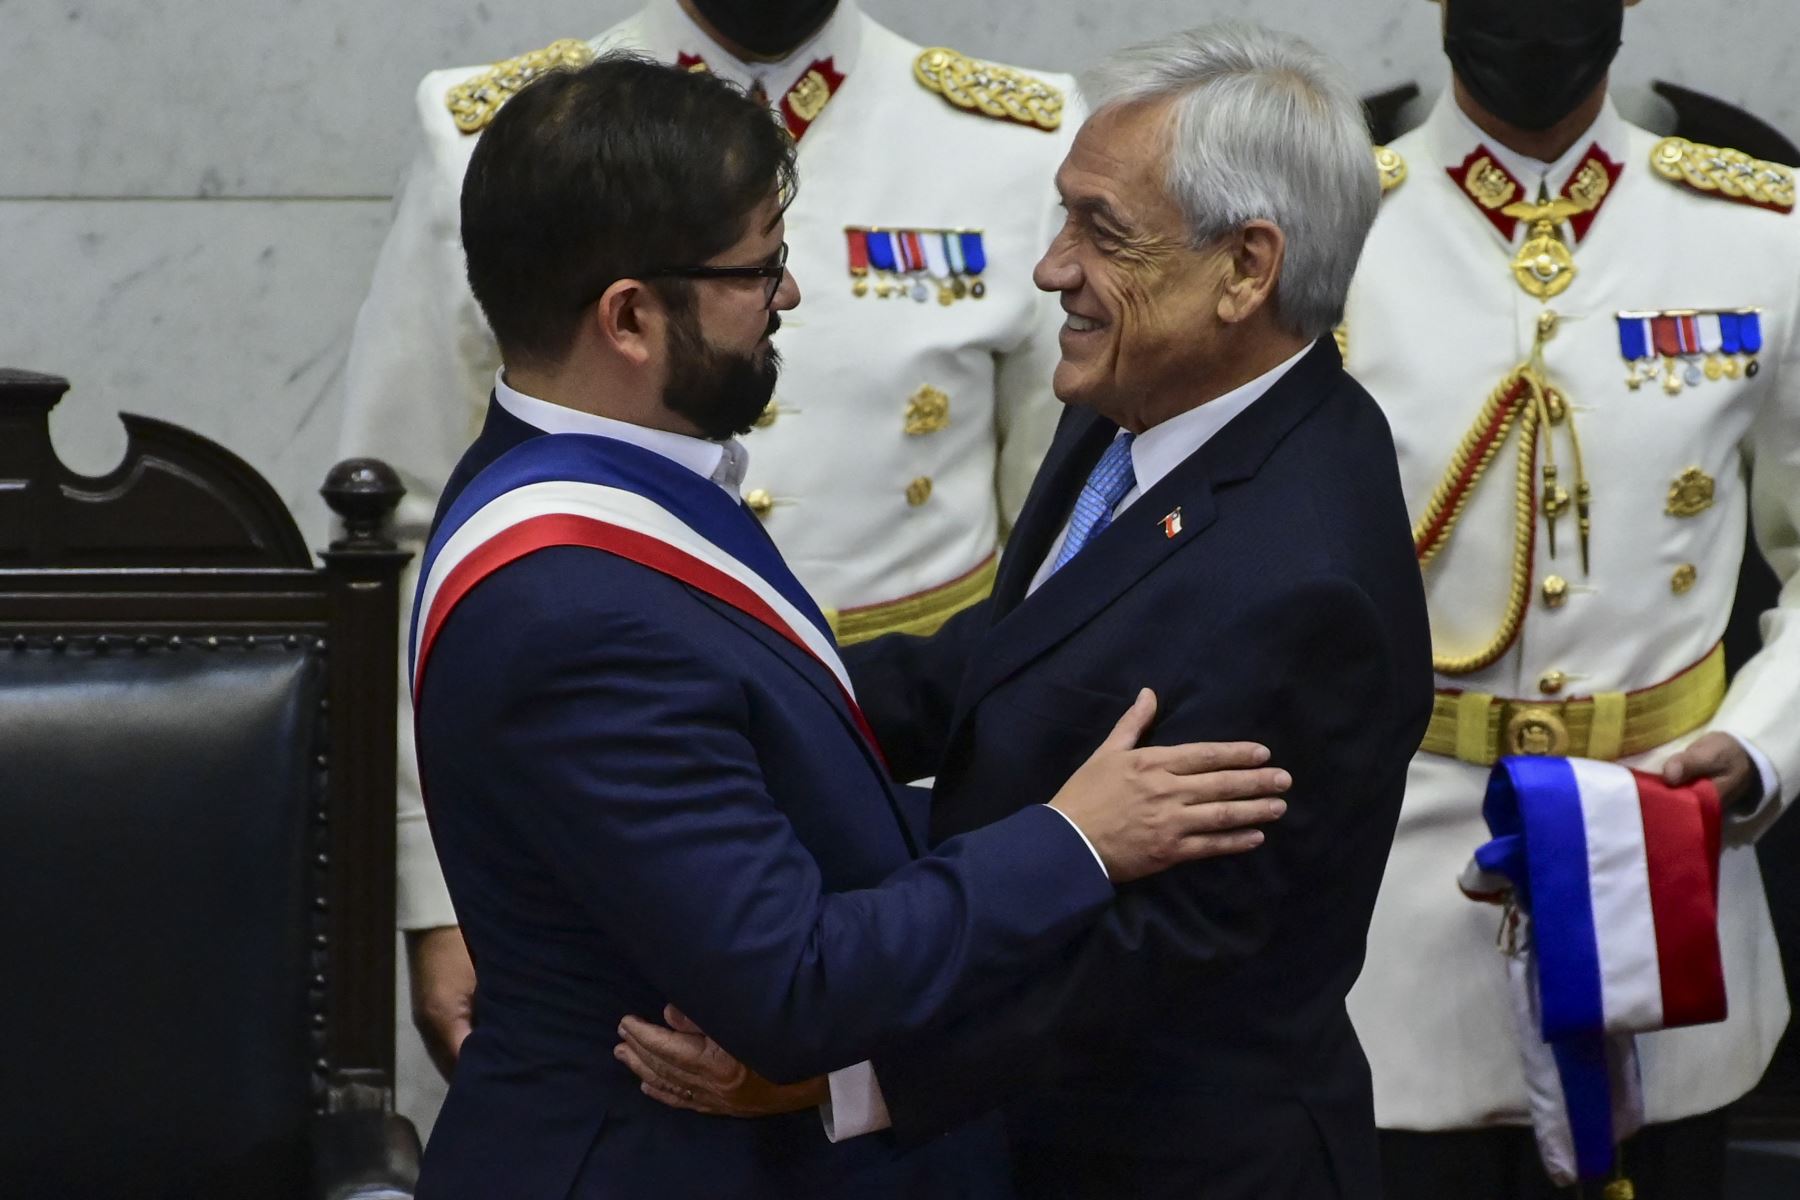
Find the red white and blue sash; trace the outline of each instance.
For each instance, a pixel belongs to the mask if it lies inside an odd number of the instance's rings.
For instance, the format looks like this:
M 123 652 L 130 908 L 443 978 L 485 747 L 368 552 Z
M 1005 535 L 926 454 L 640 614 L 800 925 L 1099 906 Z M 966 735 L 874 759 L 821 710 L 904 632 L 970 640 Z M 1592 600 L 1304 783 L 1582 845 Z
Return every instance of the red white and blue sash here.
M 1720 805 L 1710 781 L 1674 789 L 1655 777 L 1611 763 L 1580 759 L 1517 757 L 1500 760 L 1491 776 L 1483 812 L 1494 838 L 1476 853 L 1476 864 L 1487 879 L 1509 887 L 1516 910 L 1510 935 L 1515 1005 L 1539 1145 L 1546 1167 L 1559 1183 L 1602 1178 L 1612 1171 L 1616 1144 L 1642 1124 L 1643 1113 L 1633 1034 L 1718 1021 L 1727 1014 L 1718 925 Z
M 625 558 L 680 581 L 758 620 L 816 662 L 836 680 L 852 718 L 879 758 L 879 746 L 860 708 L 826 620 L 749 512 L 712 482 L 658 454 L 612 438 L 561 433 L 532 439 L 508 452 L 475 477 L 450 508 L 430 542 L 421 570 L 410 636 L 411 686 L 416 708 L 432 648 L 450 613 L 482 580 L 509 563 L 551 546 L 584 546 Z

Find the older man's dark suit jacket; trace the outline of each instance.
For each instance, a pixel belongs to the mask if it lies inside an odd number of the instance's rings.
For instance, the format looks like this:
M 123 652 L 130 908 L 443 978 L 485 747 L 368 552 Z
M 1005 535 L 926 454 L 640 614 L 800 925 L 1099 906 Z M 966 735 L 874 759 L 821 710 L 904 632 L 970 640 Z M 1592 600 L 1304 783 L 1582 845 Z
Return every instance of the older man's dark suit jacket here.
M 897 1129 L 915 1137 L 1003 1100 L 1018 1155 L 1045 1144 L 1168 1162 L 1168 1189 L 1249 1200 L 1379 1195 L 1369 1070 L 1345 1011 L 1401 801 L 1406 766 L 1424 731 L 1433 690 L 1426 611 L 1389 430 L 1373 399 L 1343 371 L 1333 342 L 1324 338 L 1270 390 L 1149 491 L 1029 598 L 1025 592 L 1115 426 L 1085 409 L 1067 412 L 1006 550 L 994 596 L 929 639 L 888 637 L 849 652 L 850 669 L 899 777 L 935 774 L 934 839 L 974 829 L 1051 795 L 1145 685 L 1161 699 L 1152 741 L 1259 740 L 1294 777 L 1289 810 L 1256 852 L 1193 864 L 1124 888 L 1106 920 L 1041 981 L 875 1065 Z M 1141 1164 L 1122 1194 L 1155 1195 L 1158 1168 Z
M 764 1075 L 792 1080 L 852 1064 L 953 1007 L 1001 990 L 1099 915 L 1113 893 L 1079 837 L 1061 816 L 1039 807 L 922 860 L 891 783 L 824 667 L 753 618 L 646 566 L 582 546 L 552 546 L 517 560 L 479 582 L 443 624 L 422 682 L 418 744 L 436 846 L 479 972 L 476 1029 L 465 1044 L 423 1164 L 421 1200 L 908 1200 L 912 1197 L 991 1199 L 1009 1193 L 999 1128 L 968 1127 L 911 1150 L 884 1132 L 829 1145 L 816 1110 L 751 1122 L 678 1111 L 649 1100 L 612 1053 L 623 1014 L 655 1017 L 673 1000 Z M 497 407 L 445 492 L 445 511 L 500 456 L 541 434 Z M 561 435 L 571 455 L 603 453 L 651 474 L 685 469 L 609 439 Z M 701 482 L 715 519 L 751 542 L 763 537 L 753 517 Z

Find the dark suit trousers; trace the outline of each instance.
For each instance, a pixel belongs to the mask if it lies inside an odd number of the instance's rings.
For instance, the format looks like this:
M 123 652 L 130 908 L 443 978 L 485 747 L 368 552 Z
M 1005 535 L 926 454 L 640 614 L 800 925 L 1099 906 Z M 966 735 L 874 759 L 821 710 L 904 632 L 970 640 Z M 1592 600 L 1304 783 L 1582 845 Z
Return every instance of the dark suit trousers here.
M 1264 1154 L 1227 1161 L 1197 1145 L 1192 1157 L 1158 1157 L 1092 1149 L 1063 1142 L 1036 1142 L 1014 1138 L 1011 1145 L 1013 1180 L 1019 1200 L 1380 1200 L 1343 1189 L 1325 1153 Z M 1274 1129 L 1273 1138 L 1278 1144 L 1301 1145 L 1316 1136 L 1309 1126 L 1295 1143 L 1293 1129 Z M 1465 1200 L 1458 1196 L 1436 1196 L 1432 1200 Z M 1181 1153 L 1181 1147 L 1171 1147 L 1172 1155 Z
M 1432 1133 L 1380 1131 L 1385 1200 L 1568 1200 L 1584 1194 L 1574 1188 L 1556 1189 L 1543 1171 L 1531 1129 L 1525 1127 Z M 1624 1143 L 1623 1162 L 1626 1176 L 1633 1182 L 1637 1200 L 1722 1200 L 1726 1121 L 1723 1111 L 1647 1127 Z M 1590 1185 L 1584 1196 L 1599 1197 L 1600 1187 Z

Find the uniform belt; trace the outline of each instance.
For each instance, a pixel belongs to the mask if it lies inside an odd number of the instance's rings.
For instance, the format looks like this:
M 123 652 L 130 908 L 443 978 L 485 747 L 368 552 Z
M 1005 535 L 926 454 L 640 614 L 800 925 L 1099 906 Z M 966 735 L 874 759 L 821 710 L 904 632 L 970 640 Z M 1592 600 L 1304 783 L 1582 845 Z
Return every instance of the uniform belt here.
M 972 570 L 948 582 L 896 600 L 846 609 L 827 615 L 841 645 L 849 645 L 894 632 L 928 635 L 936 631 L 949 617 L 987 597 L 991 593 L 997 572 L 997 554 L 991 554 Z
M 1487 767 L 1504 755 L 1565 755 L 1613 761 L 1655 748 L 1703 726 L 1719 709 L 1726 687 L 1723 647 L 1719 645 L 1700 661 L 1660 684 L 1630 692 L 1609 692 L 1559 701 L 1505 698 L 1472 691 L 1439 691 L 1421 750 Z

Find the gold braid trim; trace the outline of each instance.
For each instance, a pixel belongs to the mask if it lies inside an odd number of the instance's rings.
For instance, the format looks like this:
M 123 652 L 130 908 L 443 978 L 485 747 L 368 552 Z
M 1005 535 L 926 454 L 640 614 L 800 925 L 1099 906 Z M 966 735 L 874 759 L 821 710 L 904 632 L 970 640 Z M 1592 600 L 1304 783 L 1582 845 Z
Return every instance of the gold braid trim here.
M 1423 517 L 1413 528 L 1421 569 L 1446 544 L 1472 492 L 1516 422 L 1521 436 L 1515 476 L 1515 518 L 1512 561 L 1507 604 L 1499 629 L 1488 645 L 1475 654 L 1459 656 L 1433 654 L 1434 670 L 1445 675 L 1465 675 L 1482 669 L 1501 657 L 1518 636 L 1528 604 L 1536 516 L 1534 478 L 1538 432 L 1547 408 L 1541 375 L 1529 364 L 1513 371 L 1490 396 L 1477 421 L 1458 448 Z M 1490 427 L 1496 429 L 1464 483 L 1470 461 Z
M 1496 454 L 1509 435 L 1511 426 L 1522 406 L 1520 400 L 1529 398 L 1530 382 L 1521 368 L 1508 375 L 1490 395 L 1473 424 L 1457 448 L 1442 479 L 1434 491 L 1425 511 L 1412 529 L 1420 567 L 1428 563 L 1447 542 L 1469 498 Z M 1478 447 L 1482 453 L 1464 485 L 1459 486 Z M 1490 429 L 1495 429 L 1493 436 L 1482 445 L 1484 437 Z M 1433 537 L 1432 529 L 1441 526 Z

